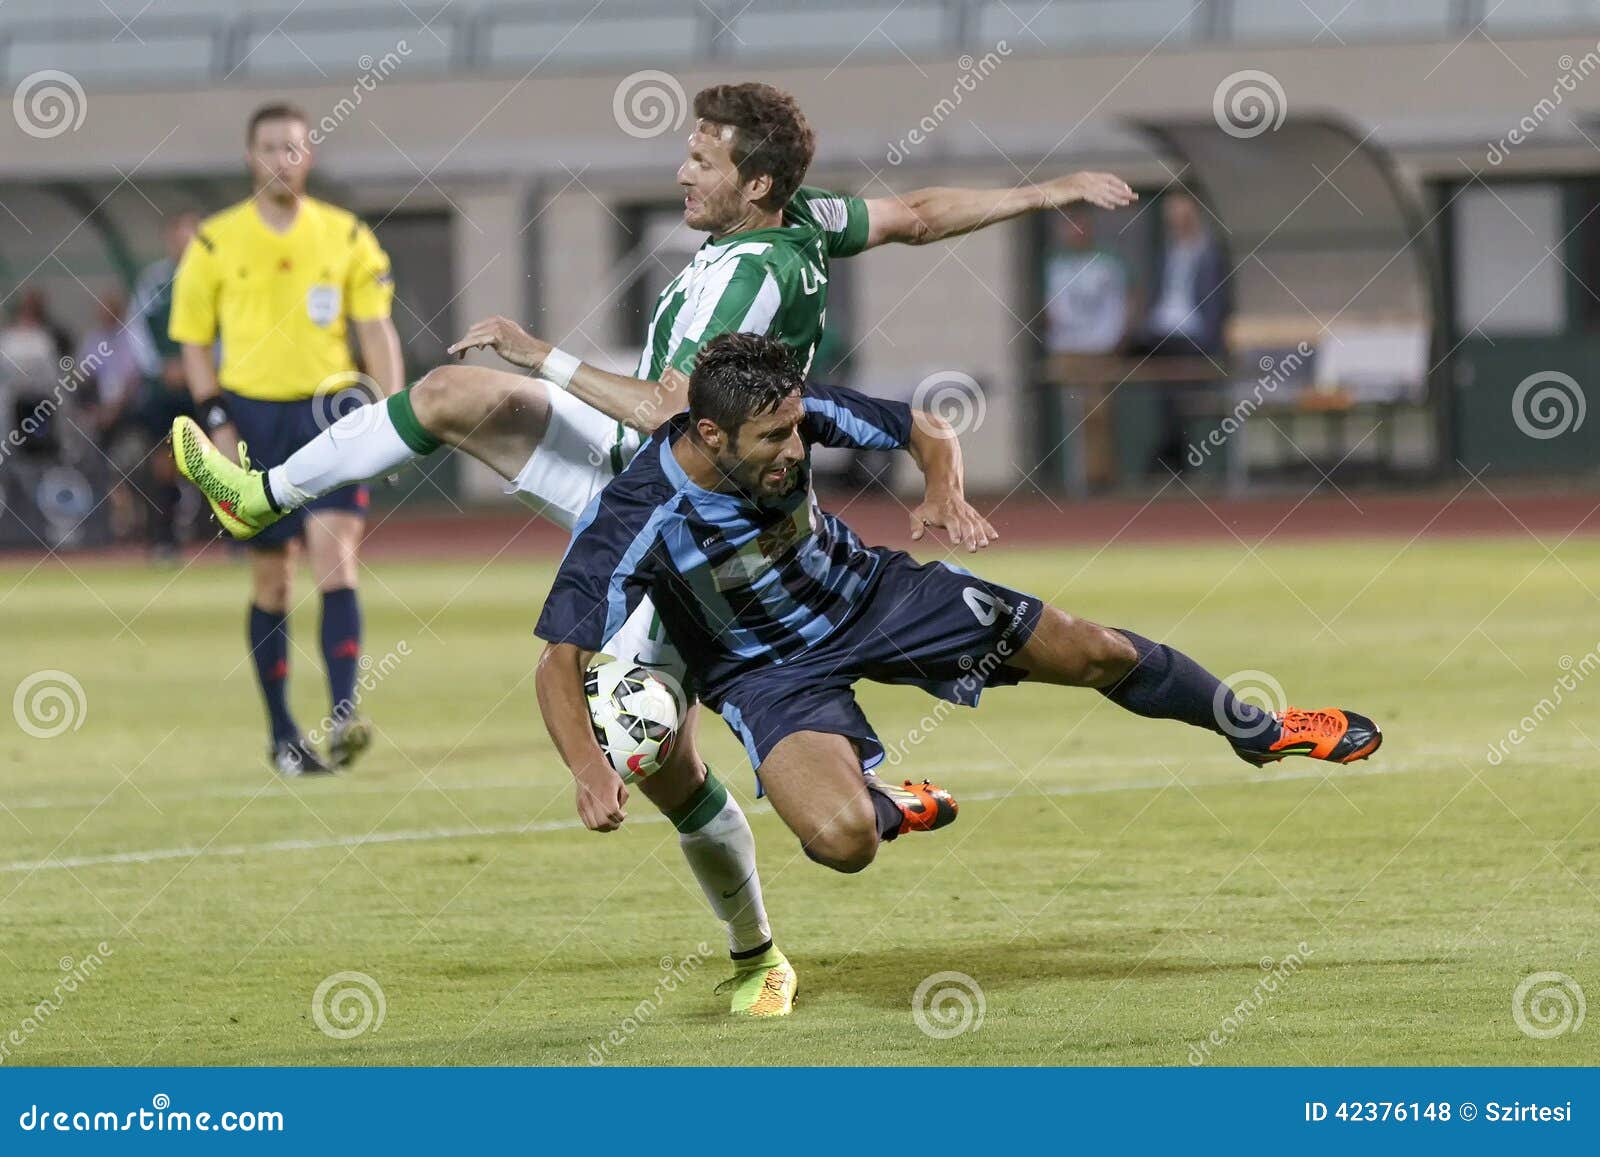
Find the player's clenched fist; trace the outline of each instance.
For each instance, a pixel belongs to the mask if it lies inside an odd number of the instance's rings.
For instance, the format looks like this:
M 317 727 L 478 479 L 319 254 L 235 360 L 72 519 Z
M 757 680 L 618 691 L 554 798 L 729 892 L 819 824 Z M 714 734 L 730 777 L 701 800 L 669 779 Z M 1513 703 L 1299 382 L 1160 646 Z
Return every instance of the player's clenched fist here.
M 526 368 L 536 370 L 542 366 L 552 347 L 546 342 L 527 333 L 518 323 L 500 316 L 492 316 L 473 324 L 464 336 L 448 348 L 448 353 L 463 356 L 467 350 L 478 348 L 491 349 L 508 362 Z
M 618 829 L 626 818 L 625 806 L 629 792 L 621 778 L 607 765 L 578 776 L 576 782 L 576 792 L 578 812 L 586 827 L 593 831 L 608 832 Z

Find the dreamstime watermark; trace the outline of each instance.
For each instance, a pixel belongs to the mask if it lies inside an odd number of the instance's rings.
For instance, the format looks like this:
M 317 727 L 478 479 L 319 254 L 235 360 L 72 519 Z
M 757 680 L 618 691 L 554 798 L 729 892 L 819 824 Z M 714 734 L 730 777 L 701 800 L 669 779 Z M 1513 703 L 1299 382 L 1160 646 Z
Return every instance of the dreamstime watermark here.
M 1238 139 L 1250 139 L 1280 128 L 1287 116 L 1288 104 L 1284 88 L 1275 76 L 1265 71 L 1248 69 L 1231 73 L 1219 83 L 1213 93 L 1213 117 L 1225 134 Z
M 637 139 L 652 139 L 668 132 L 680 129 L 689 111 L 689 103 L 685 90 L 676 77 L 664 71 L 647 69 L 630 74 L 619 83 L 613 94 L 613 113 L 615 122 L 626 134 Z
M 913 1019 L 920 1031 L 933 1039 L 949 1039 L 981 1029 L 986 1013 L 986 996 L 978 982 L 970 975 L 957 971 L 941 971 L 924 978 L 915 991 L 911 1003 Z
M 413 654 L 407 640 L 400 640 L 392 651 L 386 652 L 379 660 L 368 654 L 361 655 L 358 661 L 359 672 L 352 697 L 342 701 L 314 727 L 306 733 L 307 743 L 316 746 L 354 716 L 365 694 L 373 690 L 400 666 L 401 661 Z
M 49 394 L 39 399 L 6 435 L 0 443 L 0 462 L 47 428 L 54 415 L 62 409 L 68 398 L 76 394 L 77 390 L 95 374 L 113 352 L 108 342 L 101 340 L 94 349 L 79 360 L 64 356 L 57 364 L 62 376 L 58 377 Z
M 1206 1036 L 1190 1046 L 1187 1056 L 1189 1065 L 1197 1067 L 1205 1064 L 1211 1059 L 1213 1051 L 1229 1044 L 1255 1014 L 1278 993 L 1281 986 L 1302 967 L 1306 959 L 1314 955 L 1314 951 L 1306 942 L 1302 941 L 1279 962 L 1264 956 L 1259 963 L 1264 975 L 1257 981 L 1249 995 L 1238 1002 Z
M 1571 376 L 1557 371 L 1540 371 L 1523 379 L 1514 390 L 1512 398 L 1512 414 L 1515 425 L 1526 436 L 1539 440 L 1550 440 L 1581 427 L 1586 415 L 1586 395 L 1582 386 Z
M 1510 754 L 1510 747 L 1518 747 L 1563 704 L 1566 694 L 1575 692 L 1590 675 L 1600 670 L 1600 642 L 1575 661 L 1571 655 L 1562 655 L 1557 664 L 1564 673 L 1555 680 L 1548 695 L 1542 697 L 1503 737 L 1490 745 L 1485 755 L 1490 766 L 1499 766 Z
M 926 741 L 959 705 L 975 703 L 991 677 L 1018 649 L 1013 641 L 1032 610 L 1032 601 L 1025 596 L 1013 607 L 985 586 L 969 585 L 962 590 L 962 603 L 982 627 L 993 628 L 1003 616 L 1007 621 L 1000 629 L 994 646 L 980 655 L 961 654 L 956 661 L 963 672 L 954 682 L 948 697 L 941 696 L 930 712 L 926 714 L 899 740 L 884 749 L 885 763 L 896 767 L 907 758 L 912 750 Z
M 20 81 L 13 95 L 13 115 L 18 126 L 28 135 L 38 139 L 50 139 L 79 129 L 87 116 L 87 97 L 81 84 L 72 74 L 56 69 L 45 69 L 29 74 Z
M 1560 72 L 1551 91 L 1551 96 L 1542 98 L 1500 139 L 1489 143 L 1484 160 L 1492 166 L 1497 166 L 1505 160 L 1512 149 L 1528 140 L 1563 103 L 1566 95 L 1575 92 L 1579 81 L 1586 79 L 1600 68 L 1600 42 L 1597 46 L 1576 60 L 1569 54 L 1562 54 L 1557 61 Z
M 1214 450 L 1222 448 L 1232 436 L 1242 428 L 1248 419 L 1285 381 L 1289 380 L 1315 352 L 1307 342 L 1300 342 L 1294 350 L 1281 358 L 1275 359 L 1269 355 L 1263 355 L 1258 363 L 1262 376 L 1258 378 L 1250 394 L 1237 401 L 1229 413 L 1197 444 L 1190 444 L 1185 458 L 1193 468 L 1201 467 Z
M 37 739 L 53 739 L 69 731 L 78 731 L 86 719 L 88 707 L 86 694 L 80 682 L 67 671 L 47 669 L 28 674 L 16 687 L 12 703 L 14 719 L 25 733 Z
M 64 955 L 58 963 L 61 974 L 49 994 L 38 1001 L 21 1022 L 0 1039 L 0 1065 L 10 1059 L 14 1050 L 22 1048 L 32 1036 L 42 1028 L 50 1018 L 64 1008 L 68 998 L 95 977 L 114 950 L 103 940 L 93 950 L 79 959 Z
M 396 72 L 412 51 L 407 40 L 399 39 L 394 48 L 377 58 L 365 53 L 358 57 L 357 66 L 360 72 L 352 86 L 349 95 L 340 98 L 329 111 L 308 127 L 307 139 L 312 146 L 319 147 L 356 112 L 368 95 L 375 91 L 380 83 Z M 297 162 L 301 158 L 294 154 L 291 159 Z
M 1216 690 L 1213 701 L 1213 715 L 1220 729 L 1232 740 L 1254 739 L 1272 727 L 1274 717 L 1287 710 L 1287 696 L 1281 683 L 1269 673 L 1260 670 L 1248 669 L 1225 676 Z M 1254 709 L 1241 711 L 1240 705 Z
M 381 1028 L 386 1015 L 386 997 L 379 983 L 368 974 L 358 971 L 340 971 L 326 977 L 317 986 L 311 1000 L 312 1017 L 319 1030 L 333 1039 L 348 1040 Z
M 976 91 L 979 84 L 993 74 L 1011 53 L 1008 41 L 998 40 L 993 49 L 976 59 L 971 54 L 963 54 L 956 62 L 960 72 L 948 96 L 941 98 L 926 115 L 901 138 L 889 145 L 885 160 L 892 166 L 898 166 L 908 158 L 912 149 L 925 143 L 963 102 L 966 96 Z
M 1558 971 L 1543 971 L 1527 975 L 1517 986 L 1512 995 L 1512 1014 L 1517 1027 L 1526 1035 L 1534 1039 L 1547 1040 L 1581 1029 L 1586 1011 L 1586 1002 L 1582 988 L 1574 978 Z
M 334 434 L 335 439 L 354 439 L 369 433 L 380 424 L 386 412 L 383 406 L 385 394 L 374 378 L 362 372 L 350 370 L 329 375 L 318 384 L 312 397 L 314 420 L 319 429 L 327 430 L 353 415 L 357 417 L 340 425 Z
M 622 1047 L 662 1009 L 668 996 L 673 993 L 695 973 L 712 953 L 711 946 L 701 941 L 693 951 L 680 959 L 669 955 L 661 957 L 659 964 L 662 975 L 656 982 L 652 993 L 644 998 L 612 1029 L 597 1043 L 590 1045 L 586 1060 L 592 1066 L 604 1065 L 611 1058 L 613 1051 Z
M 157 1093 L 151 1098 L 150 1107 L 124 1111 L 109 1110 L 104 1108 L 74 1109 L 31 1104 L 18 1117 L 18 1127 L 25 1133 L 161 1133 L 220 1132 L 224 1133 L 285 1132 L 284 1113 L 276 1110 L 247 1110 L 197 1111 L 172 1109 L 172 1099 L 167 1093 Z
M 941 438 L 956 438 L 980 428 L 986 418 L 987 404 L 983 390 L 972 376 L 957 370 L 942 370 L 926 376 L 914 389 L 911 401 L 915 419 L 926 434 Z M 922 414 L 930 414 L 944 421 L 944 425 L 927 421 Z
M 929 712 L 913 725 L 901 739 L 885 749 L 885 763 L 895 768 L 908 758 L 913 749 L 920 747 L 957 708 L 958 704 L 951 700 L 940 697 Z M 957 692 L 962 695 L 975 697 L 987 684 L 988 678 L 1015 652 L 1008 639 L 1002 639 L 995 647 L 975 660 L 969 655 L 961 655 L 958 662 L 965 672 L 956 681 Z

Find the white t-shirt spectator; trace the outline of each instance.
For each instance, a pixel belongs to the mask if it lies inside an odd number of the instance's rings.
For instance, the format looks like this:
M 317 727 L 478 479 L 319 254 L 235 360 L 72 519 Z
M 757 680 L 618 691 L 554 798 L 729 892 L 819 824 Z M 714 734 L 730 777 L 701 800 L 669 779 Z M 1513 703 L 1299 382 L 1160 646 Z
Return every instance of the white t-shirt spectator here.
M 58 377 L 56 342 L 48 330 L 40 326 L 11 324 L 0 329 L 0 379 L 15 400 L 33 401 L 47 396 Z
M 1116 255 L 1102 250 L 1067 250 L 1052 255 L 1047 261 L 1045 281 L 1048 349 L 1053 353 L 1103 354 L 1114 350 L 1125 332 L 1131 290 L 1126 266 Z

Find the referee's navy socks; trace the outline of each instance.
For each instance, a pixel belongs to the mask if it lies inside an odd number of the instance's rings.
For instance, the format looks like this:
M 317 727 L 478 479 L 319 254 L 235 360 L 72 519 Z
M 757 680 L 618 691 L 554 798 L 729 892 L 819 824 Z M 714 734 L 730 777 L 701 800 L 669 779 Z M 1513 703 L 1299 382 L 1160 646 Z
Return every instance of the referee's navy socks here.
M 1177 720 L 1227 736 L 1231 741 L 1246 739 L 1268 743 L 1276 739 L 1276 723 L 1268 712 L 1235 696 L 1231 689 L 1183 653 L 1167 645 L 1156 643 L 1128 630 L 1115 628 L 1133 644 L 1139 657 L 1135 668 L 1117 683 L 1101 692 L 1121 707 L 1145 717 Z
M 270 612 L 252 604 L 249 615 L 248 634 L 251 655 L 269 718 L 273 743 L 295 740 L 300 732 L 290 714 L 287 701 L 288 650 L 287 616 L 281 612 Z
M 355 709 L 355 686 L 361 650 L 361 620 L 356 591 L 350 587 L 322 592 L 321 644 L 329 682 L 333 720 L 338 723 L 353 714 Z

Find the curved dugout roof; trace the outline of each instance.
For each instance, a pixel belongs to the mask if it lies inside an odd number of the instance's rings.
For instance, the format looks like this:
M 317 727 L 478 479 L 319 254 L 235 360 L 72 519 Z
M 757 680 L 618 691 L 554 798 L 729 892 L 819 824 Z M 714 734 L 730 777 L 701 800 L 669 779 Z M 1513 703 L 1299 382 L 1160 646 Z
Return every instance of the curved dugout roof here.
M 1287 118 L 1274 129 L 1268 122 L 1225 132 L 1217 120 L 1141 122 L 1137 126 L 1182 164 L 1181 179 L 1202 192 L 1212 228 L 1225 245 L 1235 269 L 1232 281 L 1236 318 L 1244 322 L 1259 319 L 1308 322 L 1315 329 L 1334 322 L 1415 321 L 1431 329 L 1439 308 L 1441 279 L 1437 253 L 1425 230 L 1425 218 L 1412 192 L 1399 182 L 1384 150 L 1369 138 L 1330 118 Z

